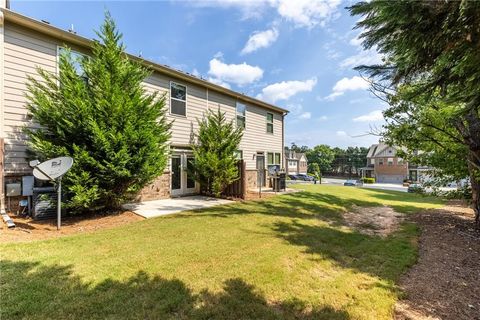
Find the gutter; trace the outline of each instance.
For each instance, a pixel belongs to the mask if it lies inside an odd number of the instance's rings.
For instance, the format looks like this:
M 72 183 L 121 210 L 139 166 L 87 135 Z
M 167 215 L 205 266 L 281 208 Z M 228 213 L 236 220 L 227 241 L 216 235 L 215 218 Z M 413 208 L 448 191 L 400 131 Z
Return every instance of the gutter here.
M 166 75 L 176 78 L 184 80 L 190 83 L 196 84 L 211 90 L 225 94 L 241 101 L 257 105 L 280 113 L 285 116 L 289 111 L 274 105 L 220 86 L 194 76 L 148 60 L 126 53 L 129 58 L 140 63 L 144 66 Z M 11 22 L 61 40 L 65 42 L 74 44 L 85 49 L 91 49 L 95 40 L 89 39 L 61 29 L 48 24 L 12 11 L 8 9 L 0 8 L 4 15 L 5 21 Z

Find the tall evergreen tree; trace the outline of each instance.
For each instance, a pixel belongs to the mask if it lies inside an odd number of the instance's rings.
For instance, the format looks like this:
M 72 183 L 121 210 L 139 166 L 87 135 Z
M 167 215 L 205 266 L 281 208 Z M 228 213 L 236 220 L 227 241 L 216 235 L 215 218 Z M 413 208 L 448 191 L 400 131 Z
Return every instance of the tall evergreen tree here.
M 417 148 L 429 151 L 417 159 L 433 165 L 445 173 L 459 173 L 466 168 L 469 174 L 472 190 L 472 201 L 476 216 L 475 220 L 476 226 L 480 228 L 480 52 L 480 1 L 391 1 L 373 0 L 369 2 L 361 2 L 349 7 L 352 14 L 363 16 L 356 26 L 363 29 L 361 36 L 365 48 L 377 48 L 385 57 L 383 64 L 371 66 L 359 66 L 358 69 L 375 78 L 374 88 L 391 106 L 385 113 L 388 122 L 386 135 L 387 141 L 406 148 L 412 155 Z
M 164 98 L 155 93 L 149 94 L 141 83 L 151 72 L 128 58 L 121 40 L 122 36 L 118 31 L 112 17 L 107 13 L 103 24 L 97 34 L 100 40 L 95 42 L 90 55 L 76 56 L 68 49 L 64 50 L 59 59 L 59 73 L 57 74 L 38 69 L 41 80 L 30 77 L 28 87 L 28 108 L 32 116 L 32 120 L 42 126 L 41 130 L 26 129 L 30 139 L 29 145 L 36 157 L 43 159 L 59 156 L 71 156 L 74 160 L 74 165 L 64 180 L 64 184 L 69 206 L 77 211 L 118 208 L 122 201 L 135 193 L 162 173 L 167 164 L 170 123 L 165 119 Z
M 203 191 L 207 193 L 219 196 L 228 185 L 238 179 L 237 158 L 236 154 L 243 134 L 243 128 L 235 125 L 234 121 L 227 121 L 225 114 L 218 109 L 216 112 L 209 110 L 203 119 L 199 121 L 199 131 L 194 135 L 195 142 L 191 145 L 195 159 L 192 163 L 192 173 L 200 184 Z

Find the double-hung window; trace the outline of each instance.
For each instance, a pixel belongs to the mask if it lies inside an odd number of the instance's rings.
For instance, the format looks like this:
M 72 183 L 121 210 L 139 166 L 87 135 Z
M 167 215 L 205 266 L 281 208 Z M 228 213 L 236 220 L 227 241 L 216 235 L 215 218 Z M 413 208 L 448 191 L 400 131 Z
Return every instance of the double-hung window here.
M 170 84 L 170 113 L 175 115 L 186 116 L 186 96 L 187 90 L 186 86 L 172 82 Z
M 271 113 L 267 113 L 266 116 L 266 132 L 268 133 L 272 133 L 273 135 L 273 114 Z
M 237 102 L 236 107 L 236 119 L 237 127 L 240 127 L 244 129 L 246 128 L 246 105 Z

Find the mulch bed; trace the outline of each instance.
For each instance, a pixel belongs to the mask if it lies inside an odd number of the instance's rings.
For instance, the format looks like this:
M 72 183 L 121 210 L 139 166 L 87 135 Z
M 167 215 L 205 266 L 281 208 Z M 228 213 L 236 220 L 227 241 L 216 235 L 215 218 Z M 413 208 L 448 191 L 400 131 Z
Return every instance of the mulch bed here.
M 36 221 L 26 217 L 11 215 L 10 216 L 16 225 L 16 228 L 8 229 L 5 224 L 1 221 L 0 232 L 0 242 L 24 242 L 54 238 L 69 235 L 81 233 L 86 233 L 98 230 L 111 228 L 123 225 L 140 220 L 144 220 L 144 218 L 132 212 L 126 211 L 107 215 L 95 214 L 66 217 L 62 218 L 62 225 L 60 230 L 56 230 L 56 220 L 46 220 Z
M 480 232 L 473 228 L 473 211 L 461 203 L 455 202 L 441 209 L 428 211 L 416 214 L 411 218 L 421 227 L 421 235 L 419 241 L 419 256 L 418 263 L 407 272 L 400 280 L 400 286 L 406 294 L 405 299 L 400 301 L 396 307 L 395 314 L 395 319 L 480 319 Z

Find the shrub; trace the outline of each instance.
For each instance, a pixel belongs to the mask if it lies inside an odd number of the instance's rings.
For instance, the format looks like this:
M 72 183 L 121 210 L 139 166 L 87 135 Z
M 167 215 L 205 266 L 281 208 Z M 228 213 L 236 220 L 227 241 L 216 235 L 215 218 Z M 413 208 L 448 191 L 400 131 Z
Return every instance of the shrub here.
M 371 184 L 375 183 L 375 178 L 371 178 L 365 177 L 360 179 L 362 180 L 361 181 L 366 184 Z

